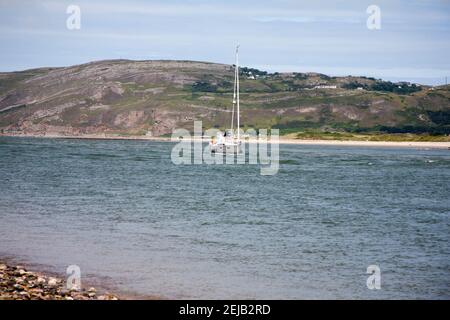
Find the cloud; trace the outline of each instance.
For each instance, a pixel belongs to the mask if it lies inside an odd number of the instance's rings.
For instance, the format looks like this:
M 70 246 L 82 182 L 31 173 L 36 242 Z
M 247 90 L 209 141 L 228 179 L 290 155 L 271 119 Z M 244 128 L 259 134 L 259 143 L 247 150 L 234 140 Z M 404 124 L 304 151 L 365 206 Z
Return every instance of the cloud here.
M 274 16 L 264 17 L 265 16 L 251 18 L 255 21 L 266 23 L 280 22 L 295 23 L 319 23 L 326 22 L 349 23 L 353 24 L 356 23 L 360 23 L 364 21 L 364 19 L 358 18 L 338 18 L 340 17 L 331 18 L 316 16 L 310 16 L 304 15 L 306 16 L 298 16 L 288 17 L 290 16 L 282 17 L 272 17 Z
M 242 46 L 242 60 L 249 65 L 266 64 L 270 70 L 279 71 L 316 71 L 333 74 L 356 74 L 369 75 L 440 76 L 448 72 L 450 67 L 446 54 L 450 49 L 450 44 L 447 40 L 450 29 L 450 1 L 431 2 L 419 0 L 405 1 L 377 0 L 382 16 L 382 30 L 371 32 L 366 29 L 367 6 L 373 2 L 369 0 L 340 0 L 318 1 L 284 0 L 280 1 L 258 0 L 239 1 L 235 0 L 166 0 L 139 1 L 73 0 L 34 0 L 22 1 L 0 0 L 0 39 L 7 44 L 0 53 L 2 65 L 9 65 L 8 69 L 28 63 L 34 67 L 44 66 L 54 58 L 61 64 L 84 60 L 107 58 L 114 52 L 123 52 L 123 58 L 148 57 L 149 52 L 157 52 L 162 59 L 166 53 L 167 58 L 203 60 L 228 63 L 234 44 L 239 41 Z M 66 9 L 71 3 L 81 6 L 82 24 L 81 31 L 67 31 L 65 23 L 67 16 Z M 56 55 L 64 50 L 72 52 L 71 59 Z M 27 52 L 39 52 L 33 59 L 23 58 Z

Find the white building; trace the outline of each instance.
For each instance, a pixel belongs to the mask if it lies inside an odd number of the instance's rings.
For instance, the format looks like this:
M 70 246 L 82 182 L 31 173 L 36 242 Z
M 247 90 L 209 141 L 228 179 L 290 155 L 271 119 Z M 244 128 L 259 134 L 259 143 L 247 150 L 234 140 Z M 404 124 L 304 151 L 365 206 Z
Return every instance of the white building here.
M 313 88 L 317 89 L 335 89 L 338 87 L 335 85 L 318 85 Z

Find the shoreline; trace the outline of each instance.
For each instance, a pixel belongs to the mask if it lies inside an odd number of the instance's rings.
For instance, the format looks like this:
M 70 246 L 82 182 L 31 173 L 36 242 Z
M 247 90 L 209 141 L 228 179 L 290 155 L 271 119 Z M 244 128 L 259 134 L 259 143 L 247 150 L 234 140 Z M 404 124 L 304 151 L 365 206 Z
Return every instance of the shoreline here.
M 412 148 L 422 148 L 443 149 L 450 150 L 450 142 L 420 141 L 369 141 L 347 140 L 330 140 L 296 139 L 279 137 L 279 144 L 302 145 L 317 145 L 340 146 L 378 147 L 389 147 Z M 0 134 L 0 137 L 13 137 L 36 138 L 65 139 L 101 140 L 125 140 L 144 141 L 167 142 L 171 142 L 175 143 L 182 140 L 174 141 L 169 137 L 134 136 L 107 135 L 105 134 L 90 134 L 74 136 L 53 134 L 42 135 L 28 134 Z M 199 138 L 191 138 L 190 141 L 198 141 L 207 142 L 210 140 Z M 257 139 L 248 139 L 244 142 L 253 143 L 257 143 Z M 269 144 L 274 142 L 268 141 Z
M 0 300 L 119 300 L 119 296 L 103 289 L 97 290 L 97 288 L 89 285 L 83 288 L 83 286 L 79 289 L 70 289 L 66 288 L 66 279 L 52 274 L 38 271 L 33 271 L 21 264 L 12 263 L 9 259 L 0 259 Z
M 81 278 L 81 290 L 68 290 L 66 287 L 66 275 L 52 271 L 50 267 L 21 261 L 10 256 L 0 256 L 0 301 L 3 300 L 160 300 L 165 298 L 161 296 L 145 295 L 135 293 L 119 289 L 114 286 L 103 279 L 90 276 L 88 280 Z

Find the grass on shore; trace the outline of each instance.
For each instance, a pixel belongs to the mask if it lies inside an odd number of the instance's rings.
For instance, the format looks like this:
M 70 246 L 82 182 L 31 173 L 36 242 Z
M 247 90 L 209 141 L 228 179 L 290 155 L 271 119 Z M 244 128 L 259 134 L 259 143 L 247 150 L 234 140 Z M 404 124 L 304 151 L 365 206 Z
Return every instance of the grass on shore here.
M 413 142 L 450 142 L 450 136 L 442 135 L 419 134 L 405 133 L 394 134 L 378 133 L 370 133 L 364 134 L 344 132 L 329 132 L 307 131 L 302 132 L 292 133 L 283 136 L 286 138 L 305 140 L 329 140 L 352 141 L 395 141 L 402 142 L 400 141 Z

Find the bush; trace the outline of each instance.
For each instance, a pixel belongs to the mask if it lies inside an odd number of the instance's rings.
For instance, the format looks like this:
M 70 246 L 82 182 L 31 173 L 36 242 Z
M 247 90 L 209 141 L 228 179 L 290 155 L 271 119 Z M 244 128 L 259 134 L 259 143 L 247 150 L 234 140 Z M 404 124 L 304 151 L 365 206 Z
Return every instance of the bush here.
M 195 92 L 217 92 L 217 86 L 215 86 L 209 83 L 200 81 L 199 82 L 195 82 L 192 86 L 192 91 Z
M 435 123 L 438 125 L 450 125 L 450 111 L 427 111 L 427 114 L 430 119 Z
M 368 86 L 364 84 L 359 83 L 359 82 L 354 81 L 352 82 L 343 84 L 342 87 L 346 89 L 350 89 L 353 90 L 358 88 L 361 87 L 365 89 L 368 89 Z
M 304 80 L 308 79 L 308 75 L 305 73 L 294 73 L 294 79 L 299 80 Z
M 406 84 L 403 84 L 393 83 L 389 81 L 378 81 L 376 82 L 370 86 L 370 89 L 374 91 L 380 91 L 391 92 L 399 94 L 409 94 L 418 91 L 422 90 L 422 88 L 421 87 L 414 84 L 410 85 Z
M 254 68 L 244 67 L 240 67 L 240 73 L 245 75 L 249 76 L 250 74 L 254 76 L 265 76 L 268 74 L 267 71 L 262 71 Z

